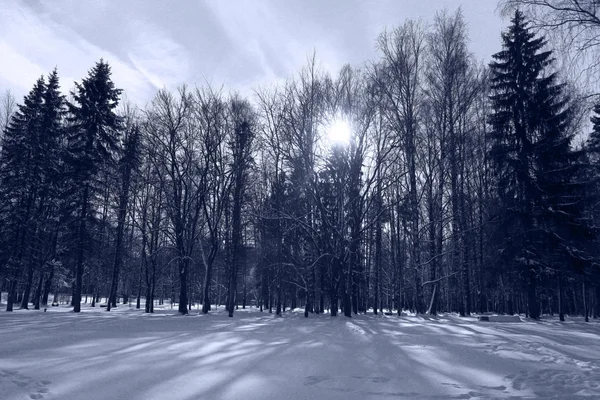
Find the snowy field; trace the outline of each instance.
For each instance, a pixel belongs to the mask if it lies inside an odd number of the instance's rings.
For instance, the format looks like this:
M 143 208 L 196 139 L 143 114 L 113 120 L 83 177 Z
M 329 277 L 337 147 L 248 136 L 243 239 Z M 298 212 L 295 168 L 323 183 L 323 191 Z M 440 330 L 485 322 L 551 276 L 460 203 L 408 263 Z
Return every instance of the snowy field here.
M 47 312 L 18 310 L 13 313 L 0 312 L 0 400 L 31 399 L 89 400 L 196 399 L 430 399 L 511 398 L 600 398 L 600 325 L 596 320 L 587 324 L 577 320 L 562 324 L 554 320 L 514 323 L 482 322 L 450 315 L 433 319 L 410 316 L 360 316 L 350 319 L 320 315 L 305 319 L 301 313 L 287 313 L 281 318 L 255 310 L 240 310 L 230 319 L 221 310 L 210 315 L 178 316 L 171 308 L 159 309 L 153 316 L 123 305 L 110 312 L 84 305 L 80 315 L 73 314 L 68 307 L 49 308 Z

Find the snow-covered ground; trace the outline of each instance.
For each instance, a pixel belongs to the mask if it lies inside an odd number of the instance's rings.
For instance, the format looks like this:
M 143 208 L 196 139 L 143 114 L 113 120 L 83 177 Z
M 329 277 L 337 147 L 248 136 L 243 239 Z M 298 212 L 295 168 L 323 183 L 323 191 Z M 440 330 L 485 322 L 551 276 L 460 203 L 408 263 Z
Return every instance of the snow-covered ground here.
M 368 399 L 571 398 L 600 398 L 600 322 L 585 324 L 579 320 L 563 323 L 548 319 L 538 322 L 479 322 L 474 318 L 460 318 L 452 314 L 435 318 L 360 315 L 351 319 L 321 315 L 305 319 L 301 313 L 287 313 L 281 317 L 252 310 L 238 310 L 233 318 L 228 318 L 222 310 L 205 315 L 178 316 L 171 308 L 159 309 L 153 316 L 123 305 L 110 312 L 84 304 L 80 315 L 72 314 L 69 307 L 48 308 L 48 312 L 18 310 L 13 313 L 0 312 L 0 399 L 120 400 L 153 399 L 169 400 L 218 399 Z

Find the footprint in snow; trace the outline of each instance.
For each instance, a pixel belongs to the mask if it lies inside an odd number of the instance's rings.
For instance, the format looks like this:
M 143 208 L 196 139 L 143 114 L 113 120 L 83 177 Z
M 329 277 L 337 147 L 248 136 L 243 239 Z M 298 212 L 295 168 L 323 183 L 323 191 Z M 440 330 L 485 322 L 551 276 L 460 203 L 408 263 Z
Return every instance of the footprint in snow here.
M 354 380 L 366 380 L 370 381 L 374 383 L 382 383 L 389 382 L 391 378 L 380 376 L 375 376 L 371 377 L 367 376 L 352 376 L 351 378 Z
M 371 382 L 376 383 L 382 383 L 389 382 L 390 380 L 390 378 L 386 377 L 369 377 L 371 378 L 366 378 L 369 379 Z
M 506 386 L 502 385 L 498 385 L 500 386 L 479 386 L 480 388 L 485 389 L 491 390 L 502 391 L 506 390 Z
M 37 381 L 33 378 L 23 375 L 16 371 L 10 370 L 0 370 L 0 378 L 7 378 L 16 386 L 20 388 L 26 389 L 31 387 L 31 391 L 29 394 L 29 398 L 33 400 L 39 400 L 44 398 L 44 395 L 49 393 L 51 391 L 46 387 L 52 382 L 48 380 L 43 380 Z
M 16 371 L 8 370 L 0 370 L 0 377 L 4 377 L 13 376 L 17 374 L 17 372 Z
M 41 380 L 36 383 L 37 388 L 36 388 L 32 391 L 34 392 L 29 394 L 30 399 L 34 400 L 38 400 L 43 399 L 45 395 L 50 393 L 50 391 L 47 386 L 47 385 L 51 383 L 51 381 L 45 380 Z
M 454 383 L 444 382 L 442 382 L 442 385 L 447 386 L 453 387 L 455 388 L 462 389 L 462 386 L 458 384 Z
M 316 385 L 320 383 L 329 379 L 328 377 L 324 376 L 306 376 L 304 384 L 307 386 L 311 386 Z
M 543 369 L 539 370 L 521 372 L 512 383 L 513 388 L 517 390 L 530 389 L 536 395 L 542 398 L 570 398 L 574 396 L 597 396 L 594 398 L 600 398 L 600 384 L 598 383 L 596 371 L 581 369 L 562 370 L 554 369 Z

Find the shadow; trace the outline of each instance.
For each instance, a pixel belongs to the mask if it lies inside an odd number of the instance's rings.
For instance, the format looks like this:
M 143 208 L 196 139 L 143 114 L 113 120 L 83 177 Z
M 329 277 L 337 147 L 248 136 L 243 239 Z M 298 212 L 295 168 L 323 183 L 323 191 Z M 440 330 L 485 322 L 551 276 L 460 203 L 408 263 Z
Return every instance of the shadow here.
M 539 322 L 507 323 L 479 323 L 474 319 L 445 314 L 435 318 L 358 315 L 351 318 L 316 315 L 304 318 L 302 313 L 288 312 L 279 317 L 252 308 L 238 312 L 230 319 L 221 308 L 209 314 L 180 316 L 169 308 L 157 308 L 155 314 L 144 314 L 142 310 L 120 307 L 110 312 L 90 307 L 75 315 L 68 307 L 58 307 L 47 311 L 22 311 L 0 314 L 0 393 L 9 393 L 7 400 L 26 398 L 37 399 L 237 399 L 439 399 L 556 397 L 565 398 L 586 394 L 593 397 L 600 388 L 597 377 L 600 370 L 600 336 L 597 323 L 584 324 L 577 320 L 564 324 L 547 318 Z

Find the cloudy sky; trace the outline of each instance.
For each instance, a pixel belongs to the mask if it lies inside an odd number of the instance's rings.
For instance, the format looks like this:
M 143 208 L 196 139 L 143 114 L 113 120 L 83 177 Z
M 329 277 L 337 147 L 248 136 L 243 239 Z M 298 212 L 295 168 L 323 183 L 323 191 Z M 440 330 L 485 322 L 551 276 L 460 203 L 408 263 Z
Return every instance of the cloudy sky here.
M 32 86 L 36 78 L 58 67 L 64 89 L 72 89 L 74 80 L 80 80 L 101 56 L 112 65 L 115 84 L 125 90 L 129 99 L 141 105 L 148 102 L 159 87 L 176 88 L 180 83 L 223 85 L 229 89 L 250 92 L 254 87 L 291 76 L 305 64 L 308 56 L 315 49 L 320 66 L 334 73 L 344 64 L 360 65 L 376 58 L 375 39 L 384 28 L 398 25 L 408 18 L 431 21 L 436 12 L 445 8 L 452 11 L 461 5 L 470 30 L 471 50 L 479 60 L 489 61 L 491 54 L 499 50 L 500 32 L 506 24 L 497 13 L 495 0 L 381 0 L 373 1 L 351 0 L 325 0 L 280 1 L 276 0 L 195 1 L 97 0 L 93 1 L 67 0 L 39 1 L 2 0 L 0 16 L 0 92 L 9 89 L 20 99 Z

